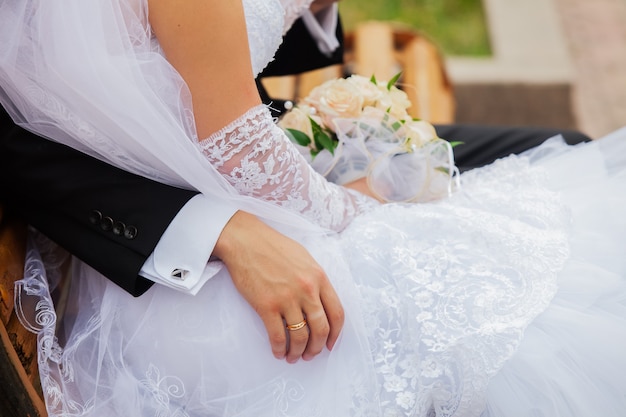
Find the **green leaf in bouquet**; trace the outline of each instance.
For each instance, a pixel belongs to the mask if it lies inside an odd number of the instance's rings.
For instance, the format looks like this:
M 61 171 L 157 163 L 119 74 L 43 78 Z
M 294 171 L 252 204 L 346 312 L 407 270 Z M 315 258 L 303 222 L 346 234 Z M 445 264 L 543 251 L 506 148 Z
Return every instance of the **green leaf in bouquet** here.
M 389 108 L 384 114 L 379 127 L 378 126 L 378 130 L 382 130 L 388 132 L 393 133 L 398 130 L 401 126 L 396 127 L 396 122 L 390 123 L 391 115 L 390 117 L 390 112 L 391 108 Z M 374 129 L 373 131 L 374 133 L 376 129 Z
M 390 91 L 392 87 L 396 84 L 400 77 L 402 73 L 403 72 L 398 72 L 395 76 L 391 78 L 387 84 L 387 90 Z
M 450 172 L 448 168 L 440 166 L 439 166 L 434 169 L 437 171 L 439 171 L 447 175 L 450 175 Z
M 378 85 L 377 80 L 374 74 L 373 73 L 370 79 L 370 83 L 371 81 L 374 85 Z
M 326 149 L 334 156 L 334 151 L 338 143 L 333 140 L 327 133 L 322 130 L 319 131 L 314 133 L 315 141 L 321 145 L 321 148 Z
M 333 140 L 329 134 L 314 120 L 310 118 L 312 128 L 314 144 L 318 152 L 323 149 L 327 149 L 334 156 L 334 151 L 337 145 L 337 142 Z
M 450 142 L 449 143 L 452 148 L 453 148 L 459 145 L 461 145 L 465 143 L 462 141 L 452 141 Z
M 308 146 L 311 142 L 311 138 L 305 133 L 299 130 L 295 129 L 287 128 L 286 131 L 287 131 L 287 135 L 291 141 L 295 142 L 296 143 L 301 146 Z
M 381 121 L 381 128 L 383 128 L 387 131 L 391 132 L 395 132 L 396 131 L 402 127 L 402 123 L 394 118 L 390 115 L 391 107 L 389 107 L 386 111 Z

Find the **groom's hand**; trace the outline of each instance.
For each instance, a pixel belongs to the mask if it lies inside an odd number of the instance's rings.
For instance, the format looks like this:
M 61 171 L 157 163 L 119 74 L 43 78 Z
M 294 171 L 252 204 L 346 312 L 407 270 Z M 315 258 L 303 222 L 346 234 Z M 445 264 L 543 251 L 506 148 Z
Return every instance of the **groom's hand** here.
M 227 224 L 219 238 L 213 253 L 224 262 L 237 289 L 261 317 L 266 327 L 274 356 L 279 359 L 286 358 L 288 362 L 294 363 L 301 357 L 305 360 L 310 360 L 326 346 L 329 350 L 333 347 L 343 326 L 344 314 L 339 298 L 322 268 L 301 245 L 271 228 L 254 216 L 239 210 Z M 305 318 L 308 325 L 296 330 L 287 330 L 285 326 L 299 323 Z

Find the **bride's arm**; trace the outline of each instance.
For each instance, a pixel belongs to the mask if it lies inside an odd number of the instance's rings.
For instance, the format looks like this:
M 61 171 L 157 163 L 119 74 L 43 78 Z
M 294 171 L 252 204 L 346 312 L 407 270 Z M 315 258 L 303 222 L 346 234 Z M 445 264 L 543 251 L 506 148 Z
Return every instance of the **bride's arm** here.
M 343 324 L 343 310 L 334 290 L 322 270 L 302 246 L 277 233 L 249 214 L 238 212 L 224 229 L 213 252 L 224 261 L 237 288 L 259 314 L 266 326 L 274 354 L 292 362 L 300 358 L 309 359 L 321 351 L 325 344 L 329 349 L 334 345 Z M 253 121 L 241 122 L 250 109 L 260 104 L 251 68 L 242 3 L 211 0 L 149 0 L 150 23 L 169 61 L 182 75 L 191 91 L 198 133 L 200 137 L 208 137 L 233 121 L 239 120 L 238 124 L 247 128 Z M 254 143 L 249 143 L 220 168 L 226 177 L 254 151 Z M 286 338 L 283 320 L 292 324 L 300 321 L 305 313 L 307 317 L 311 336 L 305 329 L 290 333 L 290 349 L 286 350 Z M 292 148 L 272 127 L 266 139 L 280 148 Z M 226 149 L 234 145 L 225 140 L 224 145 Z
M 149 0 L 149 20 L 152 28 L 169 61 L 181 75 L 191 91 L 198 138 L 205 138 L 240 116 L 252 107 L 261 103 L 252 72 L 242 1 L 196 0 Z
M 191 90 L 198 133 L 204 153 L 214 166 L 241 193 L 258 198 L 299 213 L 324 227 L 341 230 L 367 202 L 363 195 L 329 183 L 312 169 L 273 121 L 268 111 L 260 103 L 252 72 L 243 10 L 241 3 L 225 5 L 218 1 L 186 2 L 163 15 L 155 6 L 164 0 L 152 0 L 150 20 L 168 59 L 182 75 Z M 168 2 L 163 9 L 172 7 Z

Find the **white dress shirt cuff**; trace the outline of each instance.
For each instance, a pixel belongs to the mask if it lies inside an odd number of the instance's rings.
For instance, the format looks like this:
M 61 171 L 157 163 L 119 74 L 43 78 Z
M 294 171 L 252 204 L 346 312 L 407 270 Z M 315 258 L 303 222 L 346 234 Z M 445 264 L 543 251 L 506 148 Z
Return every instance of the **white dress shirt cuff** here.
M 162 236 L 154 250 L 142 267 L 140 275 L 159 284 L 164 285 L 189 294 L 195 295 L 207 281 L 217 273 L 224 265 L 219 261 L 208 261 L 223 228 L 238 209 L 222 202 L 217 202 L 199 194 L 188 201 L 174 218 Z
M 302 17 L 304 23 L 321 52 L 329 57 L 340 45 L 336 35 L 336 31 L 338 23 L 338 5 L 334 2 L 332 5 L 314 14 L 310 10 L 306 10 Z

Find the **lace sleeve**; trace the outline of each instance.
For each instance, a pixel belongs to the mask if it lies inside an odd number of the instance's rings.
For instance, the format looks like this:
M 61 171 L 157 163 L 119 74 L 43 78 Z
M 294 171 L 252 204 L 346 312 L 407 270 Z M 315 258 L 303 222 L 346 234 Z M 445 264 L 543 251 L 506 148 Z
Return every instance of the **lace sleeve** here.
M 293 24 L 310 6 L 313 0 L 281 0 L 281 3 L 285 11 L 283 31 L 283 34 L 285 34 Z
M 232 123 L 200 142 L 203 153 L 223 176 L 234 186 L 239 193 L 261 199 L 299 213 L 323 227 L 341 231 L 355 216 L 374 201 L 361 194 L 329 182 L 311 168 L 279 127 L 274 123 L 268 110 L 263 104 L 251 109 Z

